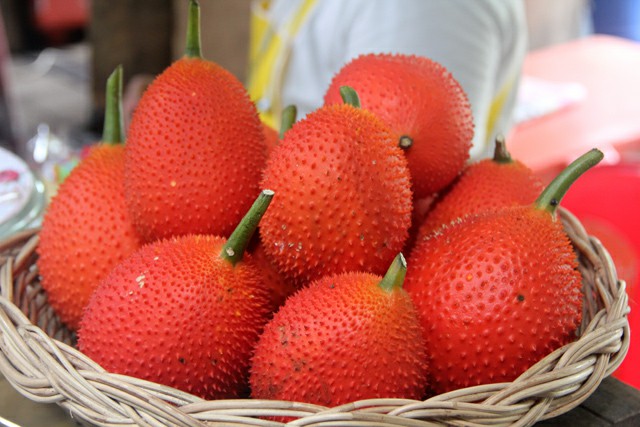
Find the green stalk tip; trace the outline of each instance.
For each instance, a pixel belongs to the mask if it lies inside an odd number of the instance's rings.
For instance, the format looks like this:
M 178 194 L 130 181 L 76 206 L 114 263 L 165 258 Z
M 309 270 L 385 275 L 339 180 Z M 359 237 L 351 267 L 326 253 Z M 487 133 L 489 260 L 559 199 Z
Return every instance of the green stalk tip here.
M 189 3 L 188 18 L 186 40 L 185 56 L 191 58 L 202 58 L 201 49 L 201 36 L 200 13 L 200 7 L 197 0 L 190 0 Z
M 282 139 L 284 138 L 284 134 L 292 127 L 295 122 L 297 118 L 297 107 L 294 105 L 290 105 L 283 109 L 281 124 L 279 134 L 279 138 Z
M 600 150 L 594 148 L 581 156 L 566 167 L 563 171 L 559 173 L 543 191 L 534 203 L 536 208 L 548 211 L 550 214 L 554 215 L 557 207 L 571 185 L 585 172 L 600 162 L 604 156 Z
M 494 152 L 493 161 L 500 164 L 508 164 L 513 162 L 512 158 L 510 154 L 506 148 L 506 142 L 504 136 L 500 134 L 496 136 L 495 143 L 495 147 Z
M 406 275 L 407 265 L 406 261 L 401 252 L 394 259 L 385 275 L 379 284 L 381 288 L 389 292 L 393 291 L 393 289 L 402 287 L 404 280 Z
M 361 106 L 360 100 L 358 95 L 356 91 L 352 87 L 348 86 L 341 86 L 339 90 L 343 101 L 346 104 L 348 104 L 356 108 L 360 108 Z
M 119 64 L 107 79 L 106 88 L 105 117 L 102 138 L 102 143 L 113 144 L 118 144 L 123 143 L 125 139 L 124 122 L 122 103 L 123 81 L 123 67 Z
M 262 217 L 266 211 L 274 195 L 274 191 L 265 189 L 260 194 L 247 213 L 240 222 L 223 247 L 220 257 L 226 260 L 235 266 L 238 262 L 242 260 L 245 251 Z

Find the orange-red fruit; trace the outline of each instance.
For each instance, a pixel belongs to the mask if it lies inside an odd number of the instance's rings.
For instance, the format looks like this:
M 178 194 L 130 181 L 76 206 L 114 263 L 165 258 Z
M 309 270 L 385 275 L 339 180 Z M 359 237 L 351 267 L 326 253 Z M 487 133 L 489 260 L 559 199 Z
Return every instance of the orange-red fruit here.
M 265 252 L 263 244 L 259 243 L 255 249 L 251 252 L 253 261 L 258 269 L 263 283 L 269 294 L 269 299 L 271 303 L 270 308 L 271 311 L 276 311 L 280 306 L 284 304 L 285 300 L 297 290 L 301 286 L 296 284 L 293 280 L 288 279 L 283 276 Z
M 421 399 L 426 391 L 426 356 L 420 327 L 411 299 L 401 287 L 387 291 L 378 286 L 382 277 L 366 273 L 348 273 L 334 276 L 327 276 L 300 290 L 290 298 L 267 325 L 255 349 L 250 380 L 253 398 L 280 399 L 332 406 L 368 398 L 389 397 Z
M 77 330 L 84 309 L 98 283 L 107 276 L 114 266 L 138 248 L 141 244 L 125 205 L 124 194 L 124 146 L 101 144 L 92 148 L 89 153 L 62 183 L 47 209 L 39 236 L 37 265 L 42 279 L 42 286 L 47 292 L 49 302 L 64 323 L 72 330 Z
M 133 115 L 128 134 L 126 164 L 126 199 L 136 226 L 147 241 L 170 236 L 198 233 L 228 236 L 249 208 L 259 190 L 258 185 L 266 157 L 266 149 L 262 127 L 255 108 L 241 83 L 230 73 L 215 63 L 201 59 L 184 57 L 171 65 L 150 84 L 141 99 Z
M 402 253 L 410 253 L 418 237 L 418 233 L 422 224 L 425 220 L 436 199 L 435 194 L 434 196 L 420 199 L 414 199 L 413 202 L 412 219 L 411 226 L 409 230 L 409 236 L 406 241 Z
M 269 125 L 263 122 L 262 127 L 264 137 L 267 150 L 267 158 L 273 150 L 279 143 L 279 135 L 277 131 Z
M 560 222 L 553 220 L 547 211 L 526 206 L 506 208 L 497 212 L 485 213 L 442 229 L 417 245 L 408 262 L 405 288 L 414 301 L 423 327 L 430 367 L 430 382 L 436 393 L 481 384 L 512 381 L 532 365 L 555 349 L 574 340 L 582 315 L 581 276 L 577 269 L 576 256 Z
M 506 163 L 501 163 L 491 159 L 484 159 L 466 167 L 458 180 L 454 182 L 450 190 L 442 196 L 428 213 L 418 232 L 417 241 L 422 240 L 441 226 L 461 218 L 488 210 L 498 209 L 509 206 L 526 205 L 532 204 L 543 190 L 543 184 L 540 178 L 530 169 L 517 159 Z
M 260 225 L 260 233 L 266 252 L 286 276 L 308 283 L 325 275 L 350 271 L 367 271 L 381 275 L 402 248 L 407 237 L 411 219 L 411 185 L 406 160 L 394 142 L 389 128 L 371 113 L 346 104 L 322 107 L 294 124 L 269 158 L 261 186 L 275 191 L 275 196 Z
M 350 86 L 359 94 L 362 108 L 372 111 L 389 124 L 394 133 L 396 145 L 402 137 L 408 137 L 414 142 L 406 151 L 412 178 L 415 198 L 425 198 L 441 190 L 453 181 L 462 169 L 469 156 L 473 134 L 473 119 L 470 105 L 466 95 L 459 83 L 441 64 L 424 57 L 400 54 L 366 54 L 358 57 L 349 62 L 335 75 L 325 96 L 325 104 L 341 103 L 340 86 Z
M 267 298 L 256 269 L 249 259 L 233 265 L 219 256 L 226 240 L 218 237 L 191 235 L 162 240 L 146 245 L 118 266 L 97 289 L 88 306 L 79 331 L 79 347 L 83 353 L 111 372 L 129 375 L 173 387 L 207 399 L 232 398 L 242 396 L 247 390 L 249 363 L 253 347 L 267 318 Z

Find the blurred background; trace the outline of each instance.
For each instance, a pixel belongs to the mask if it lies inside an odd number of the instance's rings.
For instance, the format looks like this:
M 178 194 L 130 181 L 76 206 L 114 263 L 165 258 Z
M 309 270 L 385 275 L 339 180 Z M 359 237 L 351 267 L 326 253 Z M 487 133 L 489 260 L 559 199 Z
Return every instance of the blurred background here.
M 32 149 L 26 143 L 39 132 L 38 126 L 47 124 L 50 132 L 73 148 L 95 139 L 95 133 L 101 133 L 105 83 L 107 77 L 119 63 L 124 66 L 125 86 L 134 76 L 158 74 L 182 53 L 186 2 L 180 0 L 1 0 L 5 36 L 0 36 L 0 44 L 4 43 L 7 52 L 2 61 L 2 97 L 5 103 L 5 116 L 11 119 L 2 123 L 2 145 L 11 147 L 23 157 L 30 157 Z M 242 79 L 245 65 L 250 0 L 206 0 L 202 9 L 204 53 L 208 59 L 218 62 Z
M 33 148 L 26 143 L 37 134 L 39 125 L 46 124 L 49 131 L 68 145 L 75 147 L 95 138 L 95 133 L 101 132 L 102 110 L 106 77 L 119 64 L 124 64 L 125 84 L 140 74 L 157 74 L 183 53 L 185 0 L 1 0 L 4 34 L 0 38 L 0 42 L 8 52 L 2 60 L 1 98 L 5 104 L 4 120 L 1 124 L 0 144 L 12 148 L 24 157 L 29 157 Z M 203 46 L 205 57 L 219 63 L 244 81 L 248 46 L 250 0 L 202 0 Z M 529 17 L 530 49 L 535 49 L 581 37 L 591 32 L 590 2 L 586 0 L 527 0 L 527 10 Z M 47 132 L 41 125 L 40 132 Z
M 53 144 L 50 157 L 66 156 L 65 148 L 76 148 L 93 140 L 101 131 L 105 80 L 118 63 L 124 66 L 126 85 L 141 75 L 154 76 L 182 54 L 186 5 L 186 0 L 1 0 L 0 39 L 0 144 L 32 161 L 34 137 L 52 135 L 60 144 Z M 609 12 L 598 15 L 592 12 L 605 10 L 600 4 L 626 3 L 633 4 L 639 2 L 624 0 L 526 0 L 530 50 L 535 50 L 587 36 L 595 31 L 612 33 L 616 31 L 632 36 L 639 31 L 637 25 L 631 27 Z M 244 81 L 248 55 L 249 15 L 251 0 L 202 0 L 202 30 L 204 54 L 208 58 L 219 63 Z M 630 6 L 624 6 L 627 19 Z

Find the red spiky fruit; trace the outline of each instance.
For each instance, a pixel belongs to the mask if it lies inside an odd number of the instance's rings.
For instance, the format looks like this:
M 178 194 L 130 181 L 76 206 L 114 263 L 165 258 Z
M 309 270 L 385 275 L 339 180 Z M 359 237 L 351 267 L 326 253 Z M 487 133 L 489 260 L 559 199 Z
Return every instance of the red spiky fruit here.
M 507 151 L 504 139 L 498 138 L 496 142 L 496 150 L 493 158 L 480 160 L 467 166 L 448 191 L 437 201 L 428 213 L 417 234 L 417 240 L 423 239 L 443 225 L 469 215 L 474 215 L 488 210 L 517 205 L 528 205 L 534 202 L 543 189 L 543 182 L 533 171 L 520 161 L 512 159 Z
M 403 253 L 410 253 L 417 239 L 420 227 L 425 220 L 430 210 L 436 199 L 435 195 L 433 196 L 421 199 L 413 199 L 413 205 L 411 226 L 409 230 L 409 236 L 404 245 Z
M 348 104 L 323 107 L 293 125 L 273 152 L 266 166 L 262 185 L 277 192 L 272 205 L 262 221 L 260 233 L 266 252 L 284 274 L 294 279 L 307 283 L 328 274 L 352 271 L 367 271 L 381 275 L 393 258 L 401 249 L 407 237 L 411 219 L 411 185 L 405 157 L 393 141 L 389 128 L 373 114 Z
M 333 406 L 368 398 L 389 397 L 421 399 L 426 391 L 426 355 L 420 327 L 410 296 L 401 288 L 405 272 L 399 273 L 399 257 L 384 278 L 367 273 L 347 273 L 324 277 L 302 289 L 291 297 L 267 325 L 257 344 L 253 359 L 250 379 L 253 398 L 279 399 Z
M 324 99 L 325 105 L 340 103 L 340 86 L 352 86 L 360 96 L 362 107 L 373 112 L 385 121 L 393 130 L 396 143 L 405 150 L 413 182 L 414 195 L 417 199 L 428 197 L 444 188 L 452 182 L 462 169 L 469 156 L 473 134 L 473 119 L 470 105 L 462 87 L 446 68 L 437 62 L 425 57 L 401 54 L 364 54 L 350 61 L 334 76 Z
M 278 132 L 269 125 L 263 122 L 262 127 L 264 137 L 267 150 L 267 158 L 273 150 L 279 143 L 279 136 Z
M 259 270 L 262 281 L 269 294 L 269 298 L 271 303 L 271 311 L 274 312 L 284 303 L 286 299 L 296 291 L 301 285 L 297 284 L 292 280 L 287 278 L 282 275 L 275 264 L 274 264 L 266 253 L 263 244 L 259 243 L 251 253 L 253 261 Z
M 128 213 L 124 199 L 124 146 L 98 145 L 91 150 L 89 155 L 76 167 L 60 186 L 46 211 L 39 237 L 37 265 L 42 279 L 42 286 L 47 292 L 49 302 L 64 323 L 72 330 L 77 330 L 84 307 L 88 302 L 91 294 L 97 286 L 119 262 L 140 247 L 141 243 Z
M 602 158 L 601 152 L 593 151 L 579 159 L 549 185 L 532 205 L 507 207 L 500 210 L 486 212 L 445 227 L 417 244 L 410 258 L 405 287 L 415 303 L 423 328 L 430 366 L 430 381 L 436 394 L 469 386 L 513 380 L 539 360 L 557 348 L 574 340 L 582 315 L 582 278 L 577 268 L 576 255 L 560 221 L 555 218 L 555 208 L 571 181 Z
M 79 347 L 81 351 L 108 371 L 128 375 L 174 387 L 206 399 L 236 398 L 246 394 L 250 359 L 255 344 L 268 315 L 268 298 L 257 269 L 248 256 L 242 260 L 246 242 L 258 223 L 253 220 L 252 229 L 244 219 L 229 239 L 204 235 L 191 235 L 159 240 L 143 247 L 117 266 L 96 290 L 88 305 L 79 330 Z M 254 207 L 261 203 L 262 213 L 266 207 L 259 198 Z M 240 244 L 236 232 L 245 233 Z
M 278 131 L 265 122 L 262 122 L 265 139 L 268 155 L 270 155 L 274 148 L 277 146 L 284 135 L 291 127 L 297 119 L 297 107 L 294 105 L 289 105 L 283 109 L 280 126 L 280 130 Z
M 42 285 L 48 296 L 48 301 L 63 322 L 72 330 L 77 330 L 84 309 L 97 285 L 121 261 L 141 246 L 141 239 L 137 234 L 125 204 L 124 193 L 124 176 L 125 148 L 121 143 L 124 136 L 120 108 L 122 71 L 119 67 L 110 77 L 107 84 L 107 111 L 102 142 L 93 146 L 59 187 L 44 215 L 37 250 L 39 257 L 37 263 Z
M 199 233 L 228 236 L 250 206 L 256 193 L 266 157 L 266 150 L 262 126 L 255 108 L 241 82 L 224 68 L 201 57 L 198 44 L 194 47 L 188 36 L 188 52 L 184 57 L 174 62 L 149 85 L 140 100 L 132 117 L 127 143 L 126 170 L 126 199 L 136 226 L 146 241 L 172 236 Z M 193 17 L 199 9 L 192 1 L 189 28 L 196 32 L 198 21 Z

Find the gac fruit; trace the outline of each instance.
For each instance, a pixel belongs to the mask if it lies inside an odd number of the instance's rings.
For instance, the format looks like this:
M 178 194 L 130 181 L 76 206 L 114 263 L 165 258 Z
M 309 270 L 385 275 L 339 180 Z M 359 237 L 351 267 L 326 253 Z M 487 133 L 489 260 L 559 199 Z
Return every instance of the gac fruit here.
M 37 262 L 42 284 L 47 293 L 49 303 L 63 322 L 72 330 L 77 330 L 83 311 L 99 282 L 106 277 L 116 265 L 142 245 L 126 206 L 124 196 L 124 169 L 125 161 L 124 132 L 121 103 L 122 81 L 122 68 L 118 67 L 107 80 L 107 94 L 104 131 L 100 143 L 91 147 L 88 153 L 61 184 L 48 207 L 44 216 L 37 251 L 39 258 Z
M 414 195 L 416 199 L 426 198 L 443 189 L 457 177 L 469 157 L 474 131 L 473 116 L 466 94 L 459 83 L 445 67 L 429 58 L 412 55 L 396 54 L 363 54 L 343 66 L 333 78 L 324 98 L 325 105 L 340 103 L 340 86 L 350 86 L 359 94 L 363 108 L 376 114 L 392 128 L 396 144 L 405 151 L 412 177 Z
M 238 398 L 247 395 L 250 356 L 269 314 L 268 296 L 257 268 L 245 252 L 246 246 L 273 194 L 264 190 L 229 239 L 206 235 L 191 235 L 159 240 L 146 245 L 119 264 L 95 291 L 86 309 L 79 332 L 79 347 L 81 351 L 108 371 L 132 376 L 180 389 L 206 399 Z
M 582 173 L 600 161 L 603 153 L 593 150 L 574 162 L 551 182 L 533 204 L 525 206 L 512 206 L 493 211 L 489 211 L 445 227 L 417 244 L 410 258 L 405 287 L 415 303 L 423 327 L 430 368 L 430 383 L 436 393 L 483 384 L 512 381 L 535 363 L 556 349 L 575 340 L 582 316 L 582 277 L 578 269 L 577 258 L 569 239 L 556 215 L 556 207 L 571 183 Z
M 426 390 L 426 354 L 420 326 L 410 296 L 401 288 L 407 266 L 400 254 L 392 264 L 384 278 L 367 273 L 355 272 L 324 277 L 295 293 L 267 325 L 257 345 L 253 359 L 250 379 L 253 398 L 298 401 L 330 406 L 371 398 L 393 398 L 422 399 Z
M 294 124 L 271 154 L 264 172 L 262 187 L 274 189 L 276 195 L 260 226 L 260 235 L 266 252 L 282 273 L 298 282 L 308 283 L 325 275 L 351 271 L 366 271 L 382 275 L 396 254 L 402 249 L 410 228 L 412 204 L 410 177 L 405 157 L 394 141 L 390 128 L 372 113 L 349 104 L 324 106 Z
M 172 236 L 201 233 L 228 236 L 250 206 L 259 189 L 259 182 L 266 158 L 266 148 L 262 126 L 255 107 L 242 84 L 236 77 L 216 63 L 203 59 L 200 53 L 199 34 L 199 6 L 191 0 L 186 53 L 160 74 L 147 88 L 134 111 L 129 129 L 125 169 L 126 185 L 126 201 L 137 228 L 147 242 Z
M 421 240 L 444 224 L 472 215 L 480 213 L 486 210 L 498 209 L 509 206 L 532 204 L 543 190 L 543 182 L 533 171 L 520 161 L 512 158 L 506 148 L 506 143 L 502 137 L 497 137 L 495 144 L 495 150 L 493 158 L 480 160 L 465 167 L 459 178 L 454 182 L 448 191 L 438 198 L 419 229 L 416 240 Z

